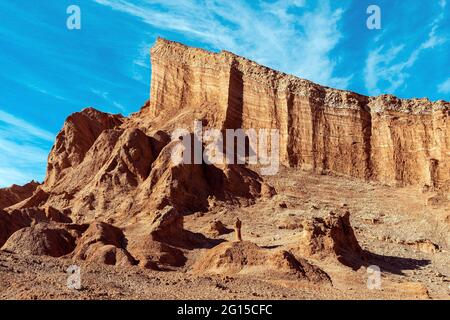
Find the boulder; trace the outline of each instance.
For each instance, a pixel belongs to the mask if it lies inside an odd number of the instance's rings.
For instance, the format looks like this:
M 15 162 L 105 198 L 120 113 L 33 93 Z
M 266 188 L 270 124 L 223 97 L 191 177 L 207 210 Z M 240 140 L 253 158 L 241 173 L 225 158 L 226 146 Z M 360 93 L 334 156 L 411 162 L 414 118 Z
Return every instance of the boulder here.
M 364 260 L 364 254 L 362 249 L 359 244 L 352 227 L 350 223 L 350 213 L 347 211 L 337 214 L 331 212 L 326 218 L 320 218 L 316 217 L 302 222 L 302 226 L 303 230 L 299 237 L 298 244 L 293 248 L 294 252 L 302 256 L 319 258 L 320 259 L 334 258 L 348 266 L 359 268 L 361 261 Z
M 10 252 L 27 255 L 42 255 L 56 257 L 60 257 L 69 254 L 75 247 L 75 239 L 64 227 L 57 224 L 39 223 L 29 227 L 22 228 L 11 235 L 3 246 L 2 249 Z
M 76 247 L 72 255 L 74 259 L 79 259 L 94 262 L 113 265 L 133 265 L 136 263 L 133 257 L 127 252 L 126 247 L 127 241 L 122 231 L 118 228 L 103 222 L 93 222 L 77 241 Z

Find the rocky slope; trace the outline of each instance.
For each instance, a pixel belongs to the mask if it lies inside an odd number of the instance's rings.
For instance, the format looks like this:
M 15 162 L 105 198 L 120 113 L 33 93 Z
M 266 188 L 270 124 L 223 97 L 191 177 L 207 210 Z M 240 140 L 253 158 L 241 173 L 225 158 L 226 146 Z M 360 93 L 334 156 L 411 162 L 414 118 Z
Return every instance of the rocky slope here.
M 368 97 L 324 87 L 267 68 L 228 52 L 213 53 L 160 39 L 152 49 L 152 70 L 151 99 L 140 111 L 128 117 L 107 114 L 89 107 L 68 117 L 49 155 L 46 179 L 42 185 L 33 184 L 23 188 L 13 187 L 6 193 L 0 193 L 4 211 L 0 206 L 0 246 L 9 262 L 11 256 L 48 256 L 85 265 L 109 265 L 126 270 L 137 268 L 185 273 L 193 277 L 212 276 L 245 276 L 266 281 L 279 281 L 300 287 L 305 284 L 336 288 L 344 282 L 341 273 L 353 280 L 356 274 L 375 261 L 388 270 L 406 267 L 417 268 L 419 264 L 403 258 L 391 262 L 366 250 L 359 241 L 366 236 L 352 227 L 353 213 L 343 204 L 336 204 L 345 190 L 353 190 L 347 185 L 324 194 L 317 190 L 312 193 L 330 197 L 333 210 L 314 215 L 304 210 L 305 187 L 296 175 L 304 169 L 312 176 L 315 172 L 346 176 L 368 187 L 367 180 L 402 186 L 411 185 L 427 194 L 426 207 L 417 205 L 408 209 L 415 214 L 436 207 L 429 219 L 437 226 L 424 228 L 423 238 L 399 240 L 399 245 L 426 251 L 439 257 L 436 265 L 447 273 L 444 250 L 449 248 L 448 204 L 449 176 L 449 103 L 424 100 L 400 100 L 392 96 Z M 280 130 L 280 158 L 289 175 L 261 176 L 256 167 L 241 164 L 175 163 L 170 158 L 183 139 L 195 140 L 191 129 L 195 120 L 200 120 L 204 127 L 222 130 L 235 128 L 254 129 L 272 128 Z M 244 241 L 233 241 L 232 220 L 239 216 L 243 221 Z M 188 132 L 172 140 L 173 129 L 186 128 Z M 400 228 L 395 213 L 386 228 Z M 17 279 L 8 274 L 9 266 L 4 264 L 6 279 Z M 416 215 L 402 225 L 416 224 Z M 292 215 L 283 215 L 291 207 L 296 208 Z M 436 289 L 436 296 L 442 297 L 442 290 Z M 311 213 L 320 208 L 313 203 Z M 367 214 L 358 207 L 357 214 Z

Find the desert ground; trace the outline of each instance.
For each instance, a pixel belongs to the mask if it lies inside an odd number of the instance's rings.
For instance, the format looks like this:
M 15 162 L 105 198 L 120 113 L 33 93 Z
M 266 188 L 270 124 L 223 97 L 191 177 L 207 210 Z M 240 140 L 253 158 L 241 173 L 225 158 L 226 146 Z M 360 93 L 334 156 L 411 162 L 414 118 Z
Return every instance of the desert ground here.
M 237 216 L 242 222 L 242 236 L 244 242 L 252 242 L 267 250 L 291 249 L 295 246 L 302 229 L 299 221 L 313 217 L 325 217 L 331 212 L 344 208 L 350 212 L 350 220 L 357 239 L 367 259 L 357 270 L 336 262 L 332 257 L 323 259 L 307 258 L 329 275 L 332 283 L 313 283 L 304 280 L 281 276 L 273 277 L 244 269 L 236 274 L 200 274 L 192 269 L 192 264 L 209 249 L 201 248 L 183 250 L 188 261 L 182 266 L 163 271 L 150 270 L 136 266 L 113 266 L 85 261 L 76 261 L 81 268 L 81 280 L 82 286 L 79 290 L 67 288 L 67 268 L 76 262 L 69 258 L 57 258 L 10 253 L 4 250 L 0 251 L 0 299 L 7 299 L 448 299 L 450 292 L 450 255 L 446 246 L 449 234 L 442 221 L 448 225 L 450 221 L 449 201 L 432 201 L 434 193 L 413 187 L 392 187 L 334 175 L 322 175 L 293 169 L 283 168 L 279 175 L 271 177 L 269 182 L 277 189 L 277 194 L 269 199 L 260 199 L 253 205 L 241 207 L 224 203 L 218 204 L 211 211 L 187 215 L 184 220 L 184 229 L 209 235 L 211 223 L 218 220 L 231 229 Z M 367 265 L 378 265 L 381 270 L 381 286 L 377 289 L 367 289 Z M 208 235 L 212 239 L 234 241 L 234 231 L 216 236 Z

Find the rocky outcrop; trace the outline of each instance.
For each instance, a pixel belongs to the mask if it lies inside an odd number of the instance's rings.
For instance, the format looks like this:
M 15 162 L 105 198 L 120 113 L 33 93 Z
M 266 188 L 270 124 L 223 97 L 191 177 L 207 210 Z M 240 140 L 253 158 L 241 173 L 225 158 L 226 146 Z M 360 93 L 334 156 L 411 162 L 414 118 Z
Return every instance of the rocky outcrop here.
M 305 220 L 301 223 L 303 230 L 300 235 L 297 245 L 293 248 L 293 252 L 302 257 L 315 257 L 319 259 L 326 259 L 333 258 L 346 265 L 358 269 L 363 263 L 365 258 L 364 253 L 358 242 L 350 222 L 350 213 L 347 211 L 336 214 L 332 212 L 324 218 L 313 217 L 309 220 Z
M 164 209 L 157 211 L 152 220 L 150 227 L 150 235 L 154 240 L 170 242 L 181 237 L 184 231 L 183 226 L 183 215 L 179 212 L 173 207 L 167 205 Z
M 438 189 L 449 189 L 450 167 L 449 154 L 450 138 L 449 103 L 443 101 L 431 102 L 426 99 L 402 100 L 389 95 L 369 97 L 350 92 L 323 87 L 314 83 L 272 70 L 226 51 L 214 53 L 158 38 L 151 52 L 152 66 L 151 101 L 138 113 L 133 116 L 131 123 L 152 128 L 157 122 L 166 128 L 191 127 L 194 120 L 202 119 L 206 126 L 216 128 L 277 128 L 280 132 L 280 157 L 284 165 L 325 172 L 335 172 L 349 176 L 391 184 L 428 186 Z
M 449 142 L 448 102 L 431 103 L 425 100 L 402 100 L 389 96 L 372 98 L 328 88 L 269 69 L 228 52 L 214 53 L 159 39 L 152 50 L 152 69 L 151 100 L 137 113 L 128 118 L 108 114 L 89 108 L 69 117 L 57 137 L 49 157 L 47 174 L 44 184 L 29 198 L 13 206 L 12 209 L 52 207 L 66 215 L 75 223 L 90 223 L 100 218 L 121 226 L 128 224 L 139 214 L 151 215 L 169 205 L 184 214 L 206 210 L 217 200 L 243 205 L 253 204 L 256 198 L 275 194 L 257 173 L 242 165 L 183 164 L 174 164 L 171 160 L 172 151 L 181 141 L 171 141 L 172 129 L 181 128 L 192 129 L 193 121 L 200 119 L 205 128 L 277 128 L 280 132 L 280 153 L 282 164 L 325 172 L 336 172 L 355 177 L 389 183 L 426 185 L 441 190 L 448 188 L 449 174 L 448 148 Z
M 51 207 L 45 208 L 30 207 L 9 212 L 4 211 L 0 209 L 0 247 L 4 244 L 9 237 L 15 232 L 23 228 L 29 227 L 34 224 L 46 222 L 68 223 L 72 221 L 64 214 Z
M 20 216 L 12 215 L 0 209 L 0 248 L 13 233 L 21 228 L 28 226 L 30 222 Z
M 22 186 L 16 185 L 12 185 L 11 187 L 5 188 L 0 188 L 0 209 L 3 209 L 7 207 L 11 206 L 24 200 L 28 198 L 33 195 L 37 188 L 40 184 L 34 181 L 32 181 Z
M 156 241 L 152 236 L 146 235 L 133 237 L 128 245 L 127 249 L 138 262 L 139 266 L 149 269 L 158 270 L 167 270 L 173 267 L 180 267 L 184 265 L 187 260 L 183 252 L 179 249 L 164 242 Z
M 126 239 L 122 231 L 118 228 L 108 224 L 96 222 L 91 224 L 78 240 L 75 249 L 72 254 L 73 258 L 83 260 L 111 265 L 130 266 L 135 264 L 134 258 L 130 255 L 126 249 Z
M 282 250 L 278 251 L 272 251 L 258 247 L 256 244 L 246 241 L 241 241 L 237 242 L 225 242 L 209 250 L 201 257 L 196 262 L 193 267 L 193 272 L 200 274 L 216 274 L 227 275 L 246 274 L 263 275 L 268 277 L 279 276 L 292 276 L 298 279 L 316 282 L 330 282 L 328 275 L 319 268 L 312 265 L 303 259 L 296 259 L 290 252 Z
M 55 257 L 61 257 L 71 252 L 75 247 L 75 238 L 62 226 L 44 223 L 38 223 L 38 224 L 20 229 L 11 235 L 1 249 L 4 250 L 15 253 L 27 255 L 43 255 Z
M 152 133 L 144 128 L 131 127 L 128 119 L 119 116 L 111 115 L 89 108 L 68 118 L 50 154 L 46 181 L 31 197 L 11 207 L 12 211 L 31 207 L 42 208 L 54 208 L 76 223 L 91 223 L 101 217 L 104 221 L 114 221 L 115 225 L 125 225 L 131 223 L 136 216 L 142 214 L 152 216 L 155 211 L 171 206 L 183 214 L 207 210 L 211 199 L 243 204 L 252 204 L 257 197 L 270 195 L 273 190 L 265 184 L 259 175 L 244 167 L 236 165 L 225 165 L 220 167 L 205 163 L 193 164 L 176 164 L 171 159 L 172 151 L 181 141 L 171 141 L 170 132 L 158 130 Z
M 75 113 L 68 117 L 63 128 L 57 136 L 56 141 L 52 149 L 48 158 L 47 173 L 44 185 L 48 188 L 54 186 L 65 173 L 67 168 L 71 168 L 75 167 L 82 162 L 86 154 L 101 133 L 105 130 L 114 128 L 122 123 L 123 117 L 119 115 L 110 115 L 96 110 L 92 108 L 88 108 L 80 112 Z
M 225 226 L 221 221 L 216 219 L 216 220 L 211 221 L 211 222 L 205 229 L 205 233 L 211 236 L 215 237 L 226 234 L 231 233 L 233 230 Z

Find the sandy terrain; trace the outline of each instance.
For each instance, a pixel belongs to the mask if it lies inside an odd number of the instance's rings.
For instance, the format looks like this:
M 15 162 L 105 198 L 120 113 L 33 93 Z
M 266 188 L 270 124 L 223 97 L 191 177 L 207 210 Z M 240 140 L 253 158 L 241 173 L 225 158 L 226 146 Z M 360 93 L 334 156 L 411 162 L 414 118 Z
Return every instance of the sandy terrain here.
M 413 188 L 396 188 L 335 176 L 317 175 L 292 169 L 285 169 L 270 181 L 279 193 L 271 199 L 261 200 L 252 206 L 241 208 L 230 205 L 217 205 L 211 212 L 194 214 L 185 217 L 185 229 L 204 233 L 211 221 L 218 219 L 231 228 L 236 217 L 241 218 L 243 238 L 271 250 L 282 248 L 288 249 L 294 245 L 300 231 L 294 228 L 283 229 L 283 223 L 299 218 L 325 216 L 330 211 L 345 206 L 351 213 L 351 223 L 361 246 L 367 253 L 367 264 L 379 265 L 382 272 L 381 290 L 369 290 L 366 285 L 368 275 L 365 265 L 356 270 L 327 259 L 308 259 L 327 273 L 332 281 L 332 285 L 316 284 L 285 278 L 274 279 L 243 274 L 229 275 L 195 275 L 191 269 L 192 264 L 206 249 L 184 250 L 188 260 L 185 266 L 168 271 L 153 271 L 134 266 L 130 267 L 112 266 L 81 261 L 75 263 L 81 266 L 82 290 L 68 289 L 66 268 L 75 262 L 67 259 L 38 256 L 26 256 L 0 251 L 0 299 L 362 299 L 448 299 L 450 292 L 450 256 L 445 246 L 448 235 L 439 221 L 448 221 L 449 204 L 426 205 L 427 201 L 434 194 Z M 420 249 L 413 241 L 428 240 L 440 248 L 430 251 L 429 245 Z M 218 239 L 233 240 L 234 234 L 230 233 L 217 237 Z

